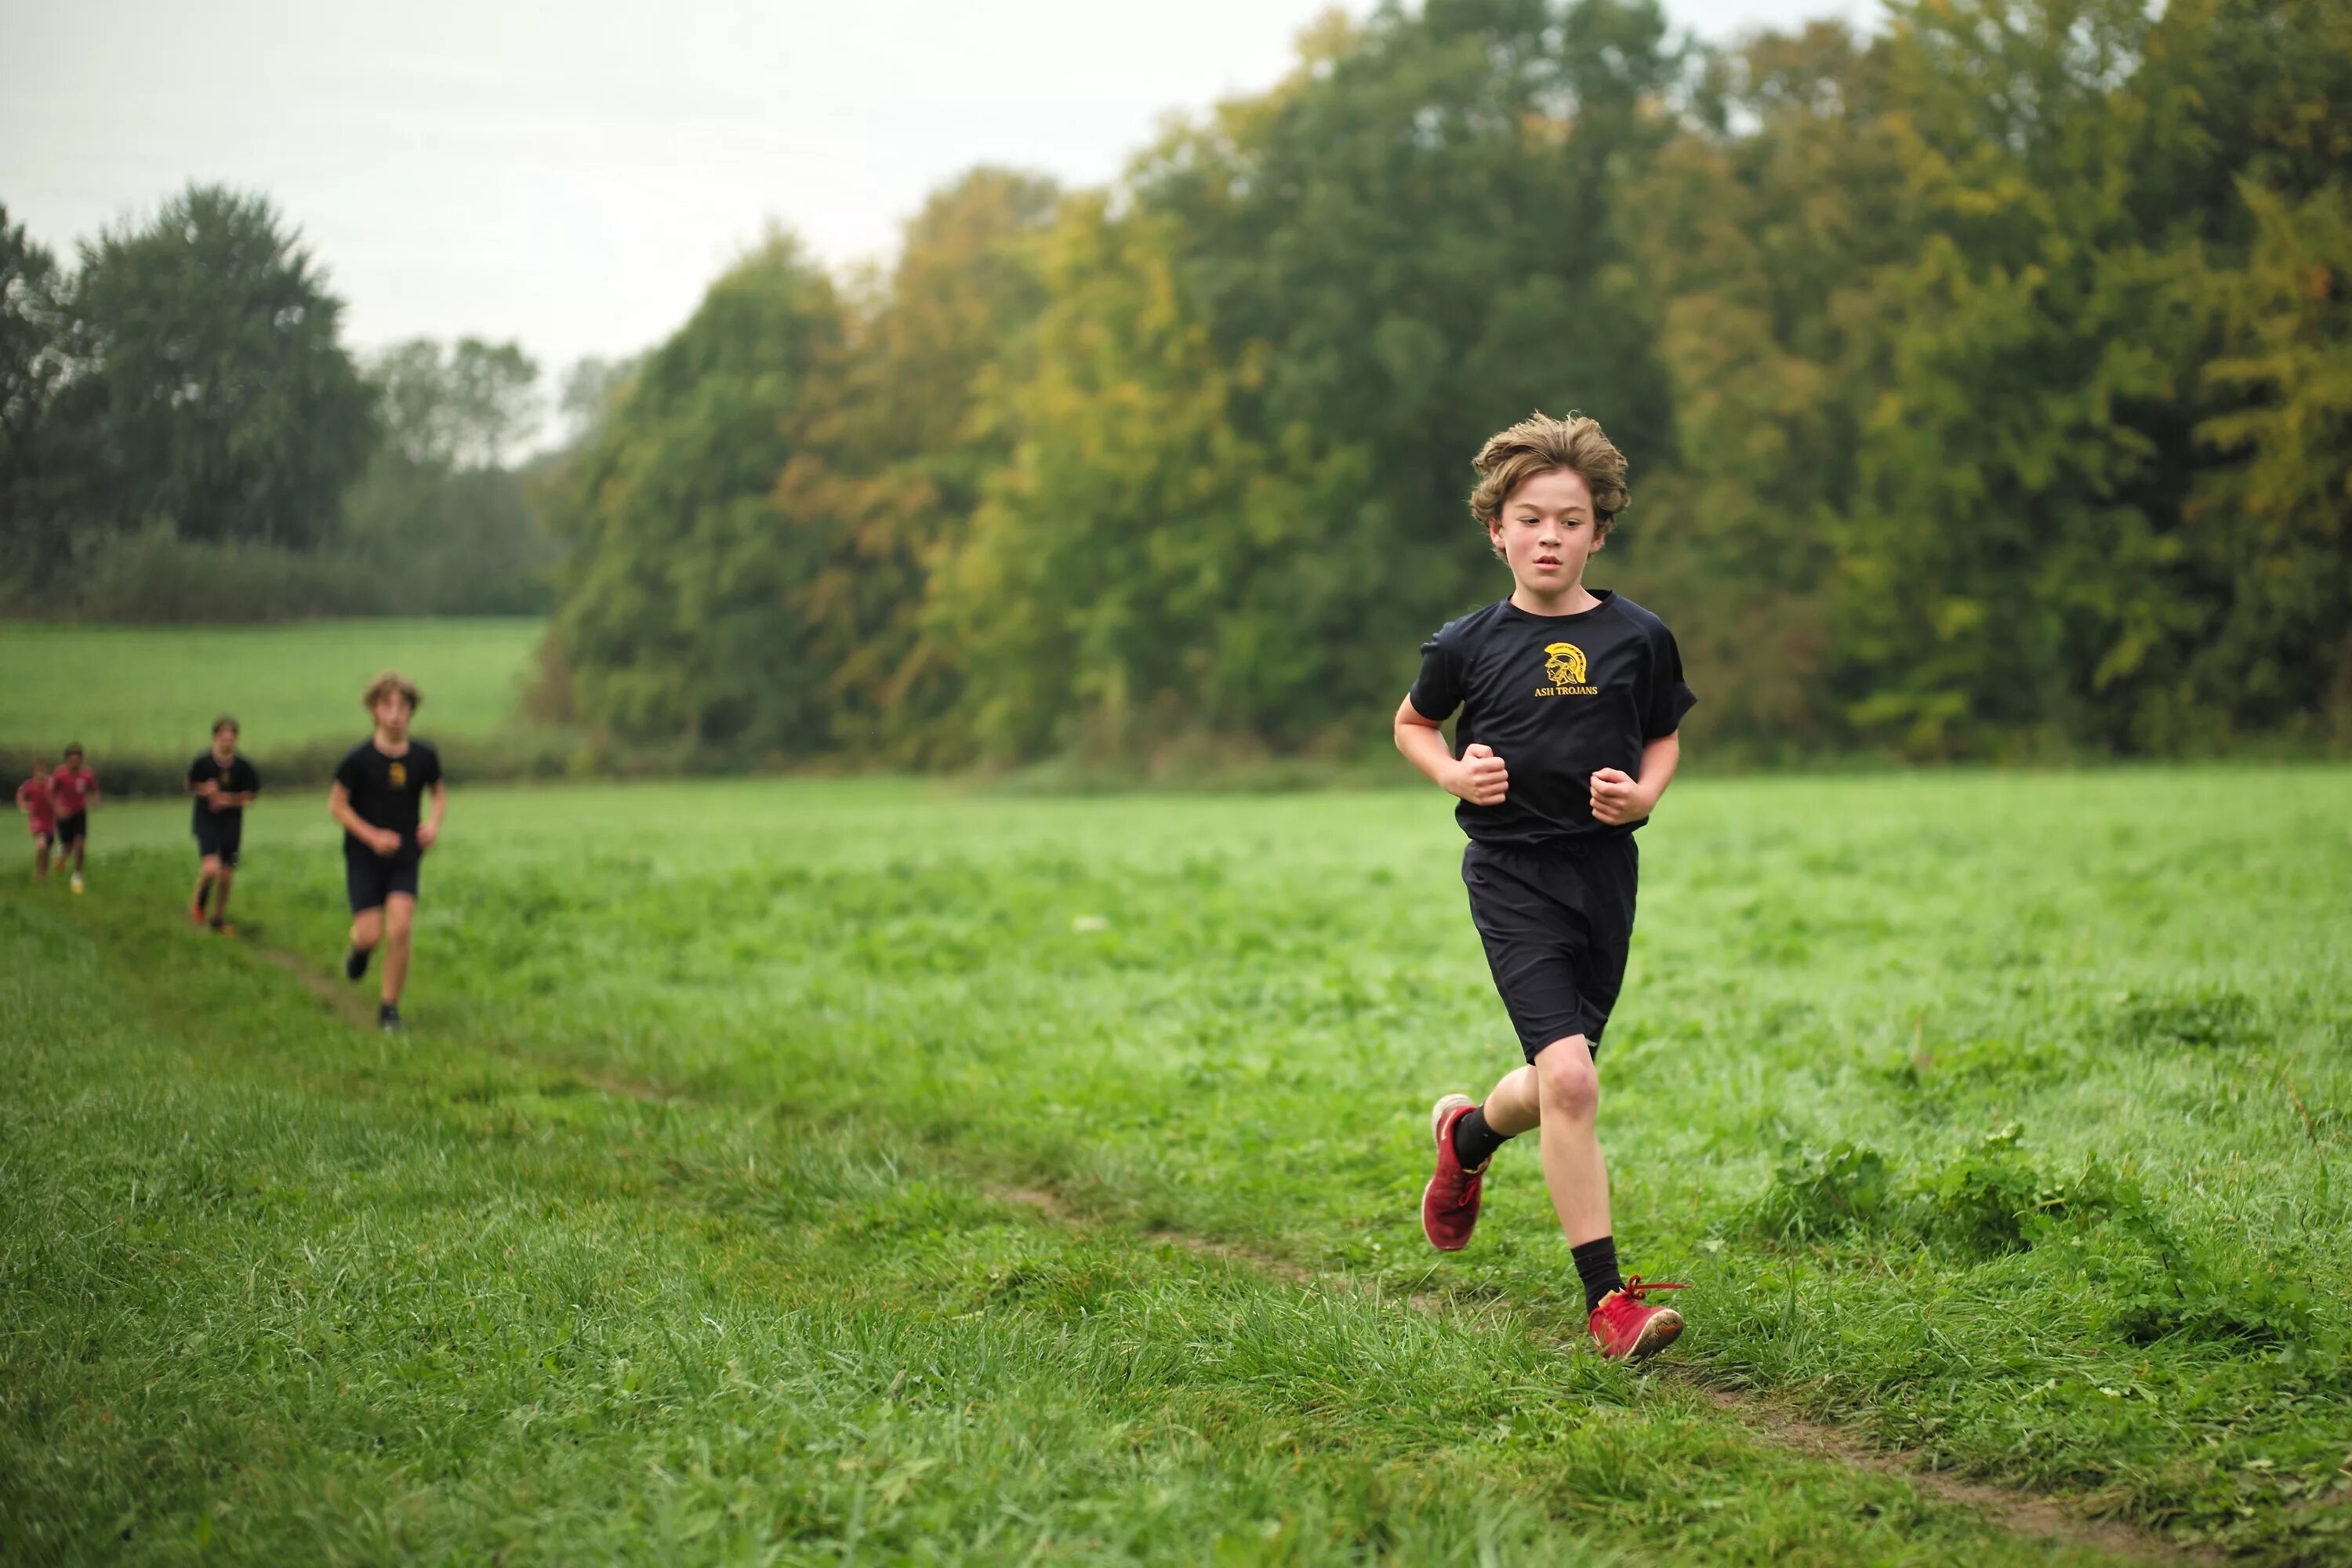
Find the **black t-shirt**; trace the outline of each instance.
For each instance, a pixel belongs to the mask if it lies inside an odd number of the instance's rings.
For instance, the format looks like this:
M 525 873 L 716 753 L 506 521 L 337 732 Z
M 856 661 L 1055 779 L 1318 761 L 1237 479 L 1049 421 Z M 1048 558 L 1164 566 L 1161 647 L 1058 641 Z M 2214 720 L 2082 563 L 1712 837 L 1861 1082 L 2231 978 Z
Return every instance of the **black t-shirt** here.
M 422 796 L 443 778 L 436 751 L 429 744 L 412 738 L 401 757 L 389 756 L 376 747 L 372 737 L 353 748 L 338 765 L 333 779 L 343 787 L 356 814 L 371 826 L 398 831 L 404 849 L 415 851 Z M 347 831 L 344 846 L 373 851 Z
M 257 792 L 260 786 L 257 769 L 242 755 L 233 756 L 225 768 L 208 749 L 198 755 L 188 769 L 187 783 L 192 789 L 207 783 L 217 783 L 219 794 L 241 795 Z M 225 827 L 241 825 L 242 805 L 215 810 L 200 795 L 194 804 L 193 822 L 200 831 L 209 822 Z
M 1470 837 L 1486 844 L 1530 846 L 1630 834 L 1641 822 L 1612 826 L 1595 822 L 1590 812 L 1590 777 L 1597 770 L 1612 767 L 1637 777 L 1644 744 L 1674 732 L 1696 698 L 1685 682 L 1676 642 L 1662 620 L 1620 595 L 1601 591 L 1597 606 L 1574 615 L 1541 617 L 1502 601 L 1447 624 L 1423 647 L 1421 670 L 1409 697 L 1423 717 L 1442 721 L 1462 709 L 1456 746 L 1486 743 L 1507 766 L 1508 786 L 1505 800 L 1493 807 L 1460 804 L 1456 820 Z

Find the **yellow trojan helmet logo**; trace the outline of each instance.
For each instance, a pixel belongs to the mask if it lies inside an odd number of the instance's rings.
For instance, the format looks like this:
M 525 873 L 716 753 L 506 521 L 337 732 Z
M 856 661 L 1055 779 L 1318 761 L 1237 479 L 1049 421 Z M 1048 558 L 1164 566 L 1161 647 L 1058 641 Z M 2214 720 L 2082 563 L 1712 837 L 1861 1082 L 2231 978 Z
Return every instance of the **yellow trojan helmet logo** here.
M 1572 686 L 1585 684 L 1587 671 L 1586 656 L 1580 648 L 1570 643 L 1558 642 L 1546 647 L 1546 676 L 1554 686 Z
M 406 781 L 406 771 L 403 763 L 396 761 L 391 763 L 389 771 L 390 782 L 394 788 L 404 788 Z

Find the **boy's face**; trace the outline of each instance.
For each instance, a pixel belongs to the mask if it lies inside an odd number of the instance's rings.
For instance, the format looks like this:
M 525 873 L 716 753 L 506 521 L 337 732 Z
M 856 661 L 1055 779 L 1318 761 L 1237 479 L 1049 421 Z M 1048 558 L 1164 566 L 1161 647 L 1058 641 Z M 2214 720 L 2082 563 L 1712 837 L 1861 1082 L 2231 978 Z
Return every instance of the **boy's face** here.
M 63 765 L 68 768 L 78 768 L 82 763 L 82 753 L 78 751 L 69 751 L 64 754 Z
M 1554 596 L 1580 584 L 1589 557 L 1601 547 L 1588 483 L 1580 474 L 1563 468 L 1537 475 L 1523 482 L 1506 500 L 1489 531 L 1495 545 L 1509 564 L 1517 586 L 1539 596 Z
M 404 737 L 412 715 L 412 708 L 405 696 L 396 691 L 382 697 L 373 707 L 373 714 L 378 726 L 383 731 L 395 739 Z
M 237 732 L 234 727 L 224 725 L 215 730 L 213 736 L 213 749 L 217 755 L 224 757 L 232 756 L 235 752 L 237 742 Z

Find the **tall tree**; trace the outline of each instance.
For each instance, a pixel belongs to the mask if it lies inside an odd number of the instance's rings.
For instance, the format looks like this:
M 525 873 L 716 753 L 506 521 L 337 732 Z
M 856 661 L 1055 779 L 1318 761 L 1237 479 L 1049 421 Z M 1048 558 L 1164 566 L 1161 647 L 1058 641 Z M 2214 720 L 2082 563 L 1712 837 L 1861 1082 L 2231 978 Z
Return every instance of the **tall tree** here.
M 1351 455 L 1326 456 L 1302 437 L 1276 447 L 1255 442 L 1234 416 L 1236 401 L 1262 374 L 1255 363 L 1222 363 L 1204 311 L 1186 292 L 1167 217 L 1148 213 L 1116 218 L 1099 195 L 1073 199 L 1045 247 L 1045 276 L 1053 300 L 987 416 L 1016 437 L 1010 461 L 989 479 L 984 504 L 933 578 L 932 639 L 966 679 L 962 711 L 978 754 L 1008 761 L 1073 748 L 1104 760 L 1135 760 L 1167 742 L 1202 734 L 1258 734 L 1276 744 L 1308 742 L 1342 711 L 1331 693 L 1360 685 L 1364 646 L 1346 624 L 1359 561 L 1313 521 L 1333 516 L 1364 478 Z
M 832 731 L 828 672 L 818 659 L 801 596 L 831 543 L 824 528 L 796 525 L 772 500 L 779 476 L 803 454 L 822 455 L 823 422 L 844 349 L 845 312 L 832 282 L 790 238 L 777 237 L 716 280 L 686 326 L 651 354 L 600 426 L 551 476 L 541 496 L 546 521 L 571 545 L 551 632 L 584 720 L 625 739 L 678 741 L 739 754 L 799 756 L 825 750 Z
M 0 539 L 5 539 L 20 587 L 37 588 L 49 564 L 64 552 L 74 472 L 59 422 L 53 417 L 53 405 L 68 366 L 68 321 L 60 297 L 62 281 L 54 256 L 33 240 L 22 224 L 11 224 L 5 206 L 0 205 Z
M 198 184 L 168 200 L 147 225 L 107 232 L 84 247 L 72 298 L 81 368 L 68 392 L 76 414 L 104 439 L 103 497 L 119 527 L 168 521 L 185 539 L 310 545 L 331 531 L 342 491 L 363 462 L 373 436 L 371 396 L 339 338 L 341 309 L 314 258 L 264 197 Z
M 515 342 L 492 343 L 469 335 L 446 347 L 436 340 L 419 338 L 383 352 L 368 369 L 376 389 L 385 440 L 412 463 L 452 468 L 488 468 L 504 465 L 538 428 L 542 416 L 537 363 Z
M 957 658 L 931 637 L 924 604 L 931 567 L 969 527 L 985 476 L 1009 455 L 1010 432 L 985 416 L 983 395 L 997 383 L 1047 299 L 1034 240 L 1055 212 L 1059 194 L 1050 181 L 1016 172 L 980 167 L 935 192 L 907 227 L 897 264 L 865 289 L 831 418 L 825 459 L 805 457 L 781 475 L 775 501 L 788 516 L 829 530 L 835 543 L 803 598 L 832 671 L 839 744 L 849 752 L 915 763 L 961 758 L 965 745 Z

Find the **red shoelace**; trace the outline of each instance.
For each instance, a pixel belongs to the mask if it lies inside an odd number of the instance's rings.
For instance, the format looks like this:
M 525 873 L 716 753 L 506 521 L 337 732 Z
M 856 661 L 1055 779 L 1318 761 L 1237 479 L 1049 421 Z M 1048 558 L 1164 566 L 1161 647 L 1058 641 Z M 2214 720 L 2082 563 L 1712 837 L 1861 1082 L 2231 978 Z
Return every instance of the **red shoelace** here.
M 1643 1292 L 1651 1290 L 1665 1290 L 1689 1289 L 1689 1285 L 1682 1283 L 1645 1280 L 1637 1274 L 1627 1279 L 1622 1289 L 1625 1295 L 1638 1305 L 1644 1304 Z

